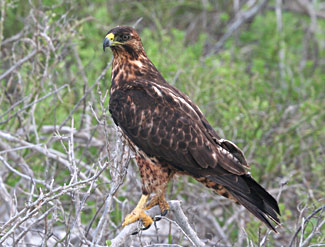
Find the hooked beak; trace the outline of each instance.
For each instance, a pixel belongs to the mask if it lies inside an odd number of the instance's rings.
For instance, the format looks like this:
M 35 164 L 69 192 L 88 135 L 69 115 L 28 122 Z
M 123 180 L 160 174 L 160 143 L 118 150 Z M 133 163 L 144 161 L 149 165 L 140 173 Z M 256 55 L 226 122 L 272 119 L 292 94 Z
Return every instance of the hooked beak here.
M 103 51 L 104 49 L 104 52 L 106 47 L 110 47 L 124 44 L 120 42 L 115 40 L 115 35 L 112 33 L 108 33 L 110 34 L 107 34 L 103 42 Z
M 106 47 L 110 47 L 112 45 L 112 41 L 108 39 L 110 38 L 106 37 L 105 38 L 103 42 L 103 51 L 104 49 L 104 52 Z

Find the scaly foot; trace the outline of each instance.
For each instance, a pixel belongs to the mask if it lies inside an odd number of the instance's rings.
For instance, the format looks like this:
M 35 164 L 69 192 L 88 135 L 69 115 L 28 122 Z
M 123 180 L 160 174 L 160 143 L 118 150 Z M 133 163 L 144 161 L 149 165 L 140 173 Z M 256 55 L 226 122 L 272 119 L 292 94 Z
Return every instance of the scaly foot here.
M 152 218 L 145 213 L 144 210 L 145 209 L 135 208 L 131 213 L 127 215 L 122 225 L 123 226 L 129 225 L 130 224 L 138 220 L 141 220 L 145 228 L 149 228 L 150 226 L 153 222 Z
M 149 196 L 147 195 L 142 195 L 142 196 L 136 207 L 131 213 L 127 215 L 123 222 L 122 226 L 125 226 L 130 224 L 138 220 L 141 220 L 144 226 L 144 229 L 148 229 L 153 222 L 152 218 L 145 213 L 144 210 L 146 202 Z

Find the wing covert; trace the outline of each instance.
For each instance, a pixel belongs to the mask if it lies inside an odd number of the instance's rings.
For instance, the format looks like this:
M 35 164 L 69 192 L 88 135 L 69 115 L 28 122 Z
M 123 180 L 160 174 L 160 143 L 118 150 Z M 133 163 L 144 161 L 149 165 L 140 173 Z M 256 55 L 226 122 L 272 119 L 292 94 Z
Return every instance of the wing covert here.
M 122 128 L 130 140 L 149 156 L 155 157 L 159 160 L 167 163 L 191 174 L 204 172 L 213 175 L 213 171 L 218 165 L 229 172 L 240 175 L 246 173 L 242 163 L 231 152 L 216 143 L 202 122 L 202 118 L 206 121 L 191 105 L 191 102 L 187 102 L 178 92 L 165 87 L 160 87 L 151 83 L 141 81 L 141 83 L 134 82 L 128 84 L 128 87 L 115 91 L 111 96 L 109 109 L 116 124 Z

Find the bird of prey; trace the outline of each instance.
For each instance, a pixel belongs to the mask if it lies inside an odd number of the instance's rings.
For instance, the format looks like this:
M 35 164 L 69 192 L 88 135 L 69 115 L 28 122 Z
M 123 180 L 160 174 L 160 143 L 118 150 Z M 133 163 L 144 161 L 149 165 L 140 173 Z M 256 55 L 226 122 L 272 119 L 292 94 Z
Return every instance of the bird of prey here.
M 161 74 L 147 56 L 144 49 L 139 35 L 133 28 L 126 26 L 117 26 L 107 33 L 103 42 L 103 49 L 109 46 L 113 53 L 113 59 L 109 106 L 109 110 L 115 123 L 122 132 L 129 145 L 135 154 L 142 181 L 142 195 L 135 209 L 125 217 L 123 227 L 140 219 L 145 229 L 149 228 L 153 221 L 144 211 L 158 204 L 163 216 L 168 212 L 169 206 L 165 199 L 165 191 L 168 183 L 175 174 L 187 175 L 192 177 L 217 193 L 242 205 L 271 229 L 276 232 L 275 227 L 270 223 L 269 218 L 278 225 L 280 212 L 277 202 L 267 191 L 252 178 L 247 170 L 249 167 L 243 153 L 233 142 L 220 138 L 204 116 L 199 107 L 190 100 L 185 94 L 166 82 Z M 151 193 L 155 195 L 147 202 Z

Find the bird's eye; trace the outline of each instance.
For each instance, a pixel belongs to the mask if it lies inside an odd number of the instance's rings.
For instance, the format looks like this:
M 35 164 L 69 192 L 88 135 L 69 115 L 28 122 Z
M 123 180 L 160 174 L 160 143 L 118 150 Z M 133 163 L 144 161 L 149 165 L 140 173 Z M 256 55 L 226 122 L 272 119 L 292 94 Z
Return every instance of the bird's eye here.
M 122 36 L 122 40 L 125 41 L 129 40 L 130 39 L 130 35 L 125 34 Z

